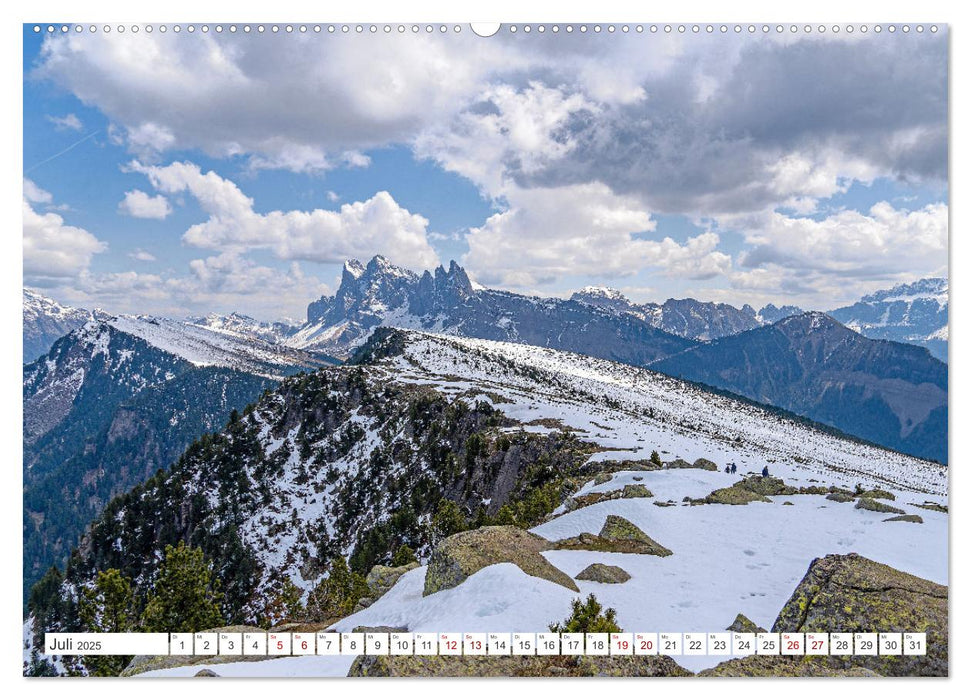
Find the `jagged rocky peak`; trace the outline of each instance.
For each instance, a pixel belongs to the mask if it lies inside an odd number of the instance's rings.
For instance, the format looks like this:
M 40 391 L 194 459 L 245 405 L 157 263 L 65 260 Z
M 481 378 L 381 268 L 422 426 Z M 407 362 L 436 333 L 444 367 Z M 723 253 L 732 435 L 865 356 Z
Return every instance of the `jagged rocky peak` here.
M 602 301 L 616 301 L 629 303 L 629 299 L 621 292 L 615 289 L 604 286 L 587 286 L 572 294 L 571 299 L 575 301 L 593 302 Z
M 791 316 L 795 316 L 803 313 L 803 310 L 798 307 L 791 305 L 784 305 L 781 307 L 777 307 L 773 304 L 769 303 L 760 309 L 757 315 L 763 324 L 772 324 Z

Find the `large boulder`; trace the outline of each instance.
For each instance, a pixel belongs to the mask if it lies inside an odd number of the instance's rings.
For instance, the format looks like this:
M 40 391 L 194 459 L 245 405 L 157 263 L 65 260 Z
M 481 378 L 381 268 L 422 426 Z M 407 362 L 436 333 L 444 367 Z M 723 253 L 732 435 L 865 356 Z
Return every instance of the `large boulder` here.
M 430 557 L 425 577 L 424 595 L 429 595 L 444 589 L 453 588 L 481 569 L 494 564 L 507 562 L 514 564 L 527 574 L 539 577 L 578 592 L 575 582 L 566 574 L 549 563 L 539 552 L 555 548 L 553 544 L 546 539 L 512 526 L 488 526 L 450 536 L 438 544 Z
M 418 562 L 412 562 L 403 566 L 393 567 L 378 565 L 374 566 L 368 574 L 366 578 L 370 598 L 376 600 L 381 597 L 391 589 L 397 582 L 400 577 L 409 571 L 419 567 Z
M 553 549 L 571 549 L 600 552 L 621 552 L 627 554 L 652 554 L 659 557 L 671 557 L 672 551 L 648 537 L 642 530 L 629 520 L 618 515 L 608 515 L 599 535 L 594 535 L 588 532 L 582 532 L 578 535 L 554 542 Z
M 855 666 L 863 666 L 883 676 L 946 676 L 948 672 L 948 587 L 900 571 L 855 554 L 827 556 L 814 561 L 775 621 L 773 632 L 926 632 L 928 653 L 924 656 L 885 656 L 823 657 L 830 667 L 845 669 Z
M 611 584 L 617 584 L 624 583 L 631 578 L 630 574 L 620 567 L 601 563 L 595 563 L 590 565 L 575 576 L 575 579 Z
M 693 675 L 667 656 L 570 656 L 357 656 L 347 676 L 398 677 L 581 677 L 605 676 L 628 677 L 676 677 Z
M 584 533 L 574 537 L 559 540 L 551 545 L 556 549 L 648 554 L 658 556 L 670 556 L 673 552 L 652 539 L 631 522 L 620 516 L 608 515 L 599 535 Z
M 693 464 L 694 468 L 701 469 L 711 471 L 718 471 L 718 465 L 712 461 L 705 458 L 697 458 Z

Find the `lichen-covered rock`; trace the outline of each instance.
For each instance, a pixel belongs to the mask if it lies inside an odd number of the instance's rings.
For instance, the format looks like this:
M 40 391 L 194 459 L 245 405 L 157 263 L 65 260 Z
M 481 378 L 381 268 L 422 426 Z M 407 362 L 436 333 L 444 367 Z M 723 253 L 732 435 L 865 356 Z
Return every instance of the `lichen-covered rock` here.
M 771 500 L 763 495 L 759 494 L 747 489 L 736 486 L 732 486 L 715 490 L 703 499 L 692 499 L 691 503 L 696 505 L 711 504 L 738 505 L 746 505 L 754 501 L 763 502 L 771 502 Z
M 745 478 L 733 486 L 744 489 L 763 496 L 795 495 L 799 493 L 799 489 L 786 484 L 782 479 L 770 476 L 753 475 Z
M 123 677 L 129 677 L 156 670 L 193 665 L 209 665 L 262 659 L 264 660 L 268 657 L 242 656 L 202 656 L 180 655 L 152 656 L 140 655 L 142 656 L 134 656 L 127 666 L 119 675 Z M 222 632 L 265 632 L 266 630 L 252 626 L 244 625 L 232 625 L 200 631 L 217 633 Z
M 934 502 L 926 501 L 921 504 L 911 503 L 910 505 L 924 509 L 944 513 L 948 513 L 948 507 Z
M 691 465 L 695 468 L 700 469 L 711 471 L 718 471 L 718 465 L 712 461 L 705 458 L 699 458 Z
M 617 515 L 608 515 L 604 525 L 598 535 L 583 533 L 575 537 L 567 538 L 553 543 L 553 548 L 558 549 L 646 554 L 658 556 L 669 556 L 673 552 L 655 541 L 629 521 Z
M 694 465 L 680 458 L 677 458 L 669 462 L 665 462 L 663 466 L 666 469 L 683 469 L 694 468 Z
M 751 620 L 741 613 L 739 613 L 731 625 L 726 628 L 727 631 L 730 631 L 742 633 L 751 633 L 766 632 L 767 630 L 758 626 Z
M 713 668 L 703 670 L 697 674 L 702 677 L 879 677 L 878 673 L 861 666 L 850 666 L 843 668 L 829 666 L 814 656 L 797 657 L 775 656 L 749 656 L 722 662 Z
M 624 583 L 631 578 L 630 574 L 620 567 L 601 563 L 595 563 L 590 565 L 580 572 L 574 578 L 578 580 L 584 580 L 610 584 L 619 584 Z
M 895 496 L 890 492 L 879 488 L 865 491 L 859 494 L 860 499 L 861 498 L 880 499 L 894 501 L 896 500 Z
M 610 481 L 613 477 L 613 475 L 608 473 L 601 473 L 596 476 L 594 480 L 594 485 L 600 485 Z
M 901 515 L 885 519 L 883 522 L 906 522 L 922 524 L 923 520 L 919 515 L 911 514 Z
M 372 603 L 390 590 L 397 582 L 401 576 L 419 566 L 418 562 L 411 562 L 411 563 L 396 567 L 377 565 L 373 567 L 366 577 L 366 581 L 370 594 L 368 597 L 372 599 Z
M 828 494 L 826 497 L 827 500 L 834 501 L 840 503 L 855 501 L 856 497 L 850 493 L 843 491 L 836 491 Z
M 903 514 L 906 512 L 905 511 L 870 498 L 862 497 L 857 502 L 855 508 L 868 510 L 876 512 L 886 513 Z
M 622 498 L 648 498 L 653 497 L 653 493 L 643 484 L 628 484 L 623 487 L 622 492 Z
M 351 666 L 347 676 L 398 677 L 592 677 L 601 676 L 630 677 L 680 677 L 693 675 L 668 656 L 570 656 L 358 656 Z
M 437 545 L 431 555 L 425 575 L 424 595 L 429 595 L 444 589 L 455 587 L 479 570 L 493 564 L 508 562 L 514 564 L 527 574 L 539 577 L 578 592 L 577 586 L 569 576 L 549 563 L 539 552 L 555 548 L 554 544 L 543 538 L 513 526 L 487 526 L 475 530 L 462 532 L 447 538 Z
M 620 489 L 610 491 L 592 492 L 567 498 L 564 502 L 565 513 L 602 502 L 624 498 L 654 497 L 652 493 L 642 484 L 629 484 Z
M 667 501 L 653 501 L 653 505 L 660 507 L 672 507 L 677 505 L 675 501 L 669 500 Z
M 948 588 L 854 554 L 827 556 L 813 561 L 804 577 L 780 613 L 773 626 L 774 632 L 926 632 L 928 653 L 924 656 L 890 656 L 818 657 L 828 666 L 845 669 L 861 665 L 883 676 L 946 676 L 948 672 Z
M 195 674 L 195 677 L 219 677 L 218 674 L 207 668 L 202 669 Z
M 638 482 L 643 481 L 643 477 L 639 475 L 635 475 L 631 477 L 633 481 Z

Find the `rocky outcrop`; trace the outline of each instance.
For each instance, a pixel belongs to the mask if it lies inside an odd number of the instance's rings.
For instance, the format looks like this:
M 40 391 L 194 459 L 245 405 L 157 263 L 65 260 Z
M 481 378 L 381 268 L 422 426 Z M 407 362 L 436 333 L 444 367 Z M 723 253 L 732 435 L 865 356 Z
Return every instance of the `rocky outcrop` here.
M 860 665 L 883 676 L 946 676 L 948 672 L 948 588 L 854 554 L 827 556 L 814 561 L 775 621 L 773 632 L 925 632 L 927 636 L 927 656 L 888 656 L 820 657 L 831 668 L 847 670 Z
M 900 515 L 885 519 L 883 522 L 907 522 L 921 524 L 923 523 L 923 519 L 919 515 L 911 514 L 905 515 Z
M 371 605 L 391 589 L 401 576 L 419 566 L 416 561 L 402 566 L 394 567 L 379 565 L 374 566 L 368 574 L 365 580 L 369 590 L 369 594 L 358 602 L 358 609 L 363 609 Z
M 541 537 L 512 526 L 488 526 L 479 529 L 460 533 L 447 538 L 437 545 L 430 558 L 425 577 L 424 595 L 429 595 L 444 589 L 455 587 L 479 570 L 493 564 L 508 562 L 514 564 L 527 574 L 539 577 L 578 592 L 577 586 L 569 576 L 549 563 L 540 552 L 554 548 L 554 544 Z
M 834 501 L 839 503 L 843 503 L 850 502 L 855 500 L 855 496 L 851 494 L 844 491 L 836 491 L 825 496 L 827 500 Z
M 905 511 L 895 507 L 867 497 L 861 497 L 857 502 L 855 508 L 884 513 L 904 514 Z
M 621 489 L 599 492 L 592 492 L 567 498 L 564 503 L 565 513 L 601 502 L 625 498 L 648 498 L 653 497 L 653 493 L 643 484 L 627 484 Z
M 743 614 L 739 613 L 731 625 L 726 628 L 727 631 L 730 631 L 742 633 L 753 633 L 766 632 L 767 630 L 757 625 Z
M 771 502 L 770 496 L 799 495 L 821 495 L 834 496 L 840 491 L 817 486 L 796 487 L 785 483 L 782 479 L 770 476 L 753 475 L 745 478 L 729 487 L 718 489 L 701 499 L 689 499 L 692 505 L 716 504 L 737 505 L 745 505 L 752 502 Z M 830 500 L 838 500 L 838 497 Z
M 912 503 L 911 505 L 924 509 L 947 514 L 948 512 L 948 507 L 939 504 L 934 502 L 926 501 L 921 504 Z
M 553 543 L 552 548 L 559 549 L 645 554 L 659 556 L 669 556 L 673 552 L 652 539 L 631 522 L 620 516 L 609 514 L 599 534 L 583 533 L 575 537 L 563 539 Z
M 349 677 L 367 676 L 376 677 L 584 677 L 604 676 L 627 677 L 680 677 L 693 675 L 667 656 L 573 656 L 358 656 L 347 673 Z
M 595 563 L 590 565 L 580 572 L 574 578 L 578 580 L 583 580 L 609 584 L 619 584 L 627 582 L 631 578 L 630 574 L 620 567 L 599 563 Z

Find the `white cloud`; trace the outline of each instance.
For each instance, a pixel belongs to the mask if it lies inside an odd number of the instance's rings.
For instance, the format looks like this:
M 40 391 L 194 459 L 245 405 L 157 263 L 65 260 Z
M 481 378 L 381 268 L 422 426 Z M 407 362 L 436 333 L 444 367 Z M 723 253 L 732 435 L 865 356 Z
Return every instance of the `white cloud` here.
M 148 166 L 135 162 L 129 166 L 130 170 L 145 174 L 156 189 L 170 195 L 189 192 L 209 216 L 207 221 L 191 226 L 183 236 L 184 242 L 195 247 L 234 253 L 267 248 L 280 259 L 332 263 L 341 262 L 348 258 L 366 258 L 380 253 L 403 265 L 423 269 L 438 265 L 438 258 L 428 241 L 428 219 L 401 208 L 387 192 L 379 192 L 366 201 L 343 204 L 338 211 L 317 209 L 310 211 L 272 211 L 264 214 L 254 211 L 254 201 L 243 193 L 235 183 L 211 171 L 203 173 L 197 165 L 188 162 L 174 163 L 164 167 Z
M 164 195 L 152 196 L 140 190 L 136 189 L 131 191 L 127 191 L 123 200 L 118 205 L 120 211 L 136 218 L 156 219 L 161 220 L 165 219 L 172 211 L 168 201 Z
M 513 169 L 529 176 L 572 151 L 573 144 L 564 128 L 571 117 L 579 113 L 595 114 L 599 108 L 580 94 L 549 87 L 534 81 L 521 91 L 507 85 L 492 85 L 477 97 L 477 108 L 460 114 L 453 120 L 419 134 L 414 143 L 415 152 L 420 157 L 434 159 L 445 168 L 469 178 L 492 197 L 500 197 L 510 184 L 508 172 Z
M 791 217 L 775 212 L 758 215 L 742 221 L 746 242 L 755 247 L 741 259 L 742 265 L 752 267 L 769 262 L 796 270 L 818 270 L 844 275 L 861 275 L 910 271 L 919 274 L 939 272 L 942 265 L 946 267 L 948 238 L 948 221 L 947 206 L 942 203 L 930 204 L 919 210 L 896 209 L 887 202 L 878 202 L 866 213 L 850 210 L 843 210 L 821 219 L 806 217 Z
M 229 254 L 192 261 L 186 275 L 170 275 L 129 271 L 95 274 L 86 271 L 58 288 L 59 299 L 90 308 L 100 305 L 115 313 L 151 313 L 178 318 L 190 314 L 242 311 L 262 319 L 273 320 L 288 316 L 298 318 L 304 317 L 307 303 L 329 292 L 329 288 L 315 277 L 305 275 L 295 262 L 284 270 L 259 265 L 248 259 Z
M 715 233 L 704 233 L 681 244 L 668 237 L 658 240 L 633 235 L 655 231 L 656 223 L 636 198 L 616 195 L 600 183 L 554 188 L 511 189 L 506 192 L 511 208 L 488 218 L 482 227 L 471 229 L 467 239 L 469 251 L 464 260 L 477 279 L 485 283 L 521 287 L 550 282 L 567 275 L 593 275 L 603 278 L 629 276 L 647 269 L 660 269 L 664 275 L 704 279 L 725 272 L 730 266 L 730 257 L 716 250 L 720 238 Z
M 156 256 L 149 252 L 142 249 L 137 249 L 128 255 L 130 258 L 141 262 L 152 262 L 156 260 Z
M 31 203 L 44 204 L 51 204 L 53 200 L 52 194 L 36 185 L 31 179 L 23 178 L 23 194 L 25 199 Z
M 45 118 L 54 125 L 56 130 L 63 131 L 63 130 L 80 131 L 83 129 L 83 125 L 79 118 L 74 113 L 70 113 L 62 117 L 58 117 L 49 115 Z
M 41 214 L 34 211 L 30 203 L 25 199 L 23 203 L 23 269 L 25 278 L 70 278 L 78 276 L 89 266 L 92 256 L 107 249 L 106 244 L 84 229 L 68 225 L 60 215 L 52 213 Z

